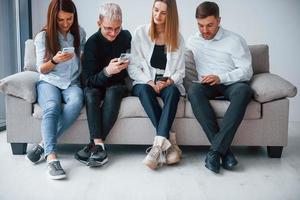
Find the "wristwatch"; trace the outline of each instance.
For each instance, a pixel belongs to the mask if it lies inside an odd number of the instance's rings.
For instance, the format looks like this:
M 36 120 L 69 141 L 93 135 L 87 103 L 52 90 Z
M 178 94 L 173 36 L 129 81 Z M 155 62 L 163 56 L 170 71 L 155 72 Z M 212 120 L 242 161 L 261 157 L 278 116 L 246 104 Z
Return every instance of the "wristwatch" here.
M 55 59 L 51 58 L 51 60 L 50 60 L 52 64 L 57 65 L 58 63 L 53 60 Z

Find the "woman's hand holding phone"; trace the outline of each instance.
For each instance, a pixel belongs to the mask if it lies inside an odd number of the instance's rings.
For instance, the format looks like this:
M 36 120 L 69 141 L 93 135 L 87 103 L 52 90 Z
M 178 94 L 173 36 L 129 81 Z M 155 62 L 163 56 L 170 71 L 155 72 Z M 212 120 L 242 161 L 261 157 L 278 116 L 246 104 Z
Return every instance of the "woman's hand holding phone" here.
M 57 53 L 53 58 L 53 60 L 57 63 L 59 63 L 67 61 L 71 59 L 74 55 L 74 53 L 69 52 L 65 52 L 63 53 L 62 51 L 58 51 Z
M 160 91 L 166 87 L 170 85 L 174 84 L 174 81 L 168 77 L 162 77 L 156 84 L 159 90 Z

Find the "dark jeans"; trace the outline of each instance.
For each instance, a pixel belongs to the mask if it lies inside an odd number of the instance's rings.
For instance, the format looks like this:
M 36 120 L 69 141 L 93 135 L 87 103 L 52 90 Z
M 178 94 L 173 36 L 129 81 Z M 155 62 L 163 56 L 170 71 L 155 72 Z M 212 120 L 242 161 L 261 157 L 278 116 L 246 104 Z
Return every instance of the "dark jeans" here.
M 85 88 L 84 92 L 85 94 L 86 107 L 88 124 L 90 133 L 90 139 L 97 139 L 101 138 L 104 141 L 117 119 L 122 98 L 124 98 L 128 93 L 127 89 L 125 85 L 116 85 L 105 89 L 93 88 Z M 103 104 L 101 104 L 103 99 Z
M 178 104 L 180 97 L 180 93 L 178 89 L 175 85 L 171 85 L 165 88 L 161 91 L 159 95 L 158 95 L 150 85 L 146 84 L 138 84 L 133 87 L 132 92 L 134 96 L 138 96 L 142 105 L 143 105 L 144 109 L 151 121 L 155 128 L 158 136 L 162 136 L 169 139 L 169 132 L 173 123 L 176 113 Z M 160 106 L 157 99 L 157 96 L 161 97 L 164 103 L 163 107 Z
M 190 88 L 188 92 L 188 97 L 192 106 L 193 112 L 196 118 L 201 125 L 209 140 L 212 146 L 211 147 L 212 150 L 217 151 L 224 155 L 230 146 L 237 130 L 244 116 L 247 106 L 251 99 L 253 93 L 252 90 L 248 84 L 243 82 L 244 83 L 236 83 L 229 85 L 220 85 L 210 86 L 206 84 L 193 83 Z M 214 99 L 220 96 L 224 96 L 224 99 L 229 100 L 230 104 L 219 127 L 217 123 L 217 118 L 209 100 Z

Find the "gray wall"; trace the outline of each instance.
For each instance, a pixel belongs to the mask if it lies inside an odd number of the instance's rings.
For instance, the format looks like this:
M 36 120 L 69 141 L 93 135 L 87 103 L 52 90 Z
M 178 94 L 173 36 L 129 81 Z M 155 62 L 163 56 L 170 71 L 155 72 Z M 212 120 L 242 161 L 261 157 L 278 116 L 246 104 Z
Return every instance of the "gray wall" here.
M 299 65 L 300 61 L 299 51 L 300 53 L 300 28 L 299 24 L 300 16 L 300 0 L 244 0 L 242 1 L 230 0 L 224 1 L 215 1 L 219 4 L 222 20 L 222 26 L 233 31 L 238 33 L 244 37 L 249 44 L 268 44 L 270 48 L 270 64 L 271 72 L 278 74 L 291 82 L 300 89 L 300 81 L 299 77 L 300 71 Z M 152 0 L 113 0 L 123 8 L 123 27 L 127 29 L 132 33 L 137 26 L 141 24 L 148 23 L 151 12 Z M 97 30 L 96 21 L 98 17 L 98 8 L 101 3 L 110 1 L 96 0 L 75 0 L 79 14 L 79 22 L 86 30 L 88 37 Z M 197 30 L 194 14 L 196 6 L 203 1 L 185 0 L 177 0 L 181 24 L 181 31 L 185 39 Z M 33 19 L 33 35 L 45 24 L 47 8 L 49 0 L 32 0 L 33 11 L 32 15 Z M 290 109 L 290 121 L 300 121 L 300 112 L 296 112 L 300 109 L 300 94 L 291 100 Z
M 15 18 L 16 14 L 14 13 L 15 9 L 14 1 L 10 0 L 0 0 L 0 42 L 1 46 L 0 51 L 0 79 L 8 75 L 15 73 L 17 68 L 16 49 L 16 41 L 15 37 L 16 33 L 15 22 Z M 5 110 L 4 95 L 0 94 L 0 121 L 4 120 L 5 118 Z

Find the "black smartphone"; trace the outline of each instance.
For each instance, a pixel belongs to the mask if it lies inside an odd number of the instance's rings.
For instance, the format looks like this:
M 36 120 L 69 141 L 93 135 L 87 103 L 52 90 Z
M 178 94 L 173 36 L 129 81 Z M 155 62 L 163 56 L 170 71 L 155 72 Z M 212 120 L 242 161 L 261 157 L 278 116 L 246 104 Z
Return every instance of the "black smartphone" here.
M 157 80 L 159 81 L 167 81 L 168 79 L 168 77 L 162 77 Z

